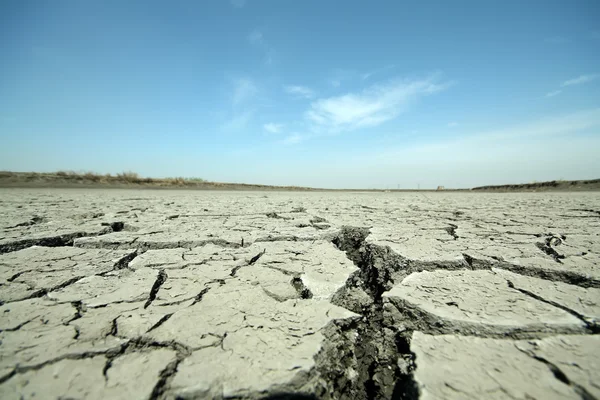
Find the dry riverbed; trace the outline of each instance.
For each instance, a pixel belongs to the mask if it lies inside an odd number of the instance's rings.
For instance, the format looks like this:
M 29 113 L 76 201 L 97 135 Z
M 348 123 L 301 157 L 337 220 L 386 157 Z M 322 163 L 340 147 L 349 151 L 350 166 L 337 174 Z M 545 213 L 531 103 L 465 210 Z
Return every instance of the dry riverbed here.
M 526 399 L 599 399 L 600 390 L 600 193 L 335 193 L 0 189 L 0 399 L 58 398 L 115 399 L 293 398 L 298 399 L 459 399 L 463 398 Z

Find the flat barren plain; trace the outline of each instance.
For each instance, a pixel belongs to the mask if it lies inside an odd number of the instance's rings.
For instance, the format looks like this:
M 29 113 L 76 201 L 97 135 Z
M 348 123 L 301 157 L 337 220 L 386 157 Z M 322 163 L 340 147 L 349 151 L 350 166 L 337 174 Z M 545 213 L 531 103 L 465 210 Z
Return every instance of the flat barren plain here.
M 119 190 L 0 189 L 0 399 L 457 399 L 600 399 L 600 193 L 472 193 L 251 192 Z

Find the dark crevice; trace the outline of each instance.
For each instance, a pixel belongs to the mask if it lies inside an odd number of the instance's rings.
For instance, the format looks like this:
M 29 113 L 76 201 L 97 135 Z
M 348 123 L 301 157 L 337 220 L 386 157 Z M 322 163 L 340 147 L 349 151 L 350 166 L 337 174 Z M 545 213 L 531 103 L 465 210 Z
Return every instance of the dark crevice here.
M 47 218 L 37 216 L 33 216 L 29 221 L 24 222 L 16 224 L 16 225 L 5 228 L 6 229 L 14 229 L 14 228 L 30 226 L 45 222 L 47 222 Z
M 75 313 L 72 318 L 65 322 L 64 325 L 67 325 L 76 320 L 82 318 L 83 314 L 86 310 L 86 308 L 82 301 L 73 301 L 75 302 L 71 302 L 71 304 L 75 309 Z
M 170 313 L 165 315 L 156 323 L 150 328 L 148 329 L 146 333 L 148 333 L 156 329 L 161 326 L 161 325 L 167 321 L 172 317 L 174 313 Z
M 199 302 L 203 299 L 203 297 L 210 289 L 210 287 L 206 287 L 196 295 L 193 302 L 190 306 L 192 306 Z
M 158 273 L 157 277 L 153 285 L 149 294 L 149 296 L 145 304 L 144 303 L 144 308 L 146 308 L 152 304 L 152 303 L 156 298 L 158 292 L 165 281 L 167 280 L 168 276 L 163 268 Z
M 120 222 L 107 223 L 109 224 L 104 223 L 105 228 L 97 232 L 77 232 L 54 236 L 47 237 L 36 239 L 26 239 L 18 240 L 0 245 L 0 254 L 21 250 L 32 246 L 55 247 L 73 246 L 75 238 L 101 236 L 117 231 L 113 229 L 123 229 L 124 224 Z
M 355 386 L 344 388 L 346 398 L 385 399 L 413 399 L 416 388 L 412 375 L 414 368 L 414 356 L 410 351 L 408 339 L 413 332 L 409 330 L 400 332 L 393 326 L 388 326 L 385 321 L 382 294 L 391 288 L 395 280 L 407 274 L 412 268 L 408 261 L 388 248 L 367 243 L 366 239 L 370 232 L 368 228 L 342 227 L 340 234 L 331 241 L 339 249 L 346 252 L 347 257 L 360 269 L 346 281 L 346 287 L 337 292 L 332 300 L 334 304 L 347 308 L 363 315 L 352 328 L 355 336 L 347 345 L 353 350 L 352 358 L 356 364 L 358 378 Z M 355 303 L 353 293 L 366 293 L 371 300 Z
M 135 251 L 124 256 L 116 262 L 113 269 L 116 270 L 125 269 L 129 268 L 129 263 L 138 256 L 138 252 L 136 249 Z
M 107 226 L 111 228 L 111 233 L 114 232 L 119 232 L 123 230 L 125 226 L 124 222 L 118 221 L 119 222 L 106 223 L 102 223 L 103 226 Z
M 300 277 L 296 277 L 292 278 L 291 283 L 294 288 L 300 297 L 300 298 L 305 299 L 309 299 L 313 297 L 313 295 L 309 288 L 306 287 L 304 283 Z
M 25 273 L 33 271 L 31 270 L 25 270 L 27 271 L 22 271 L 17 273 L 13 275 L 7 279 L 6 278 L 7 282 L 12 282 L 20 276 Z
M 10 332 L 14 332 L 19 330 L 24 326 L 38 318 L 39 318 L 39 315 L 38 315 L 15 326 L 10 328 L 0 329 L 0 332 L 4 332 L 5 331 Z
M 534 277 L 545 280 L 561 282 L 586 288 L 600 288 L 600 280 L 594 278 L 585 274 L 567 270 L 554 270 L 540 267 L 512 264 L 497 257 L 491 257 L 494 261 L 476 258 L 463 252 L 463 257 L 467 265 L 473 269 L 482 269 L 501 268 L 520 275 Z
M 562 263 L 561 259 L 565 259 L 564 255 L 557 252 L 553 247 L 561 244 L 563 239 L 557 236 L 551 235 L 546 238 L 544 242 L 537 242 L 536 245 L 541 251 L 550 256 L 558 263 Z
M 583 315 L 574 310 L 554 301 L 546 299 L 536 294 L 524 289 L 515 287 L 512 281 L 507 280 L 508 287 L 535 299 L 539 301 L 543 302 L 552 306 L 563 310 L 574 316 L 583 322 L 590 331 L 591 333 L 596 334 L 600 333 L 600 327 L 593 321 L 591 321 Z
M 265 253 L 267 249 L 263 249 L 263 251 L 254 256 L 245 264 L 241 264 L 236 266 L 231 270 L 230 275 L 231 277 L 235 277 L 239 269 L 245 266 L 250 266 L 257 262 Z
M 149 400 L 157 400 L 161 398 L 167 389 L 169 383 L 177 371 L 178 366 L 181 361 L 183 361 L 183 358 L 180 359 L 178 358 L 167 365 L 159 374 L 159 378 L 150 395 Z
M 594 213 L 598 215 L 600 218 L 600 210 L 586 209 L 572 209 L 572 211 L 580 211 Z
M 114 318 L 111 323 L 111 330 L 108 332 L 107 336 L 111 336 L 116 337 L 118 336 L 118 321 L 119 316 L 118 316 Z
M 270 212 L 265 214 L 268 218 L 279 219 L 288 220 L 293 218 L 289 218 L 283 217 L 279 215 L 275 212 Z
M 302 393 L 298 393 L 288 392 L 290 393 L 283 392 L 272 394 L 261 398 L 261 400 L 319 400 L 314 394 Z
M 27 300 L 35 298 L 39 298 L 43 297 L 49 293 L 66 287 L 86 277 L 84 276 L 77 276 L 50 288 L 45 288 L 39 289 L 35 291 L 29 295 L 23 298 L 14 300 L 7 301 L 4 303 L 10 303 Z
M 546 365 L 556 379 L 568 386 L 569 386 L 580 396 L 582 400 L 597 400 L 597 398 L 589 392 L 582 386 L 576 383 L 571 381 L 565 373 L 555 364 L 551 362 L 543 357 L 537 355 L 532 351 L 526 351 L 517 347 L 520 351 L 526 354 L 532 358 Z
M 452 236 L 454 240 L 457 240 L 459 237 L 456 231 L 458 227 L 457 225 L 453 224 L 449 224 L 450 226 L 446 228 L 444 228 L 447 233 L 451 236 Z

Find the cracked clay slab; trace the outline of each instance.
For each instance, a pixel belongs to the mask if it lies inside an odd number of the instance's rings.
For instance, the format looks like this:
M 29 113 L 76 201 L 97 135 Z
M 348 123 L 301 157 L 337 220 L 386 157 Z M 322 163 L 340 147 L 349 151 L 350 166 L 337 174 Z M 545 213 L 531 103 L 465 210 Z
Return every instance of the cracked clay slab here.
M 5 399 L 255 399 L 458 399 L 599 398 L 598 328 L 600 289 L 600 196 L 596 193 L 498 193 L 252 192 L 139 190 L 0 189 L 0 398 Z
M 527 341 L 523 340 L 518 341 L 447 335 L 436 336 L 415 332 L 412 337 L 411 348 L 416 357 L 416 368 L 414 378 L 420 393 L 420 399 L 463 399 L 467 398 L 504 399 L 570 399 L 597 398 L 600 391 L 597 383 L 600 378 L 598 361 L 600 354 L 600 337 L 572 335 Z M 591 394 L 595 397 L 585 397 L 581 394 Z

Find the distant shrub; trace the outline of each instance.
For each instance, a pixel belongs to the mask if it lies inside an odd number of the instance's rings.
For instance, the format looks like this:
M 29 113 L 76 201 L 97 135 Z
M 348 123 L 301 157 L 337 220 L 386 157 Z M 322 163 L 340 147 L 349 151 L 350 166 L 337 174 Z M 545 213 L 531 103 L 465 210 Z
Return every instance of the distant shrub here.
M 117 179 L 123 181 L 130 183 L 140 182 L 140 178 L 138 174 L 134 172 L 130 171 L 124 171 L 126 172 L 118 173 L 117 175 Z
M 186 178 L 185 177 L 186 181 L 194 183 L 201 183 L 205 182 L 205 180 L 201 178 L 195 177 L 189 177 L 191 178 Z
M 83 174 L 83 178 L 87 180 L 90 180 L 94 182 L 100 182 L 98 181 L 102 180 L 102 175 L 97 174 L 92 172 L 87 172 Z

